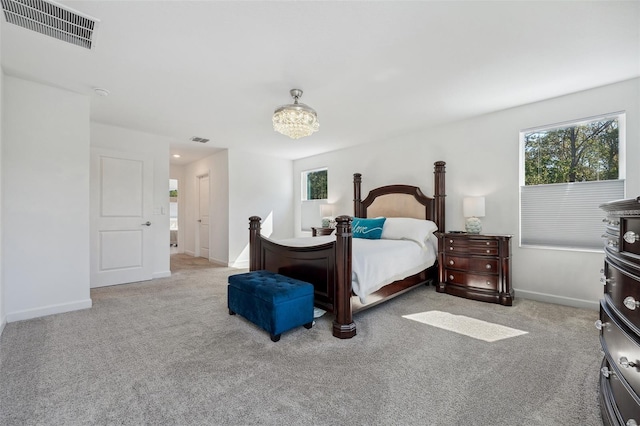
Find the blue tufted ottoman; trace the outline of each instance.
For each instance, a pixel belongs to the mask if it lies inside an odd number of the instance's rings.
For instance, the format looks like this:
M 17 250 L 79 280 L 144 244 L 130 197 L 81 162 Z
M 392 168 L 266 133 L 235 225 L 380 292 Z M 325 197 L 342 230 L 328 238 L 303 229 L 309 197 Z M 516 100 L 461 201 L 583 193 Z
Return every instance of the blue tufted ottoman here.
M 260 270 L 241 274 L 231 275 L 228 279 L 228 307 L 230 315 L 239 314 L 270 333 L 272 341 L 277 342 L 280 338 L 281 333 L 302 325 L 308 329 L 312 327 L 314 306 L 314 288 L 311 284 L 275 273 L 264 270 Z

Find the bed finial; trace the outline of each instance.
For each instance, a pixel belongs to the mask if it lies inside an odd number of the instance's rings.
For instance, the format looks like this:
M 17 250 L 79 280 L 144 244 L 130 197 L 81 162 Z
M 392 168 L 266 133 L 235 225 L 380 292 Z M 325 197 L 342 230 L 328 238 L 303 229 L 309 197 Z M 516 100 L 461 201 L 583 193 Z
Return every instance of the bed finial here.
M 445 184 L 446 162 L 442 161 L 436 161 L 434 164 L 434 184 L 435 212 L 436 222 L 438 226 L 438 230 L 441 232 L 445 232 L 445 199 L 446 195 Z
M 361 173 L 354 173 L 353 177 L 354 191 L 354 217 L 363 217 L 361 209 L 362 209 L 361 198 L 361 181 L 362 183 Z
M 261 218 L 258 216 L 252 216 L 249 218 L 250 224 L 249 228 L 250 232 L 250 238 L 249 267 L 250 271 L 260 270 L 263 267 L 259 264 L 260 260 L 260 254 L 261 248 L 260 241 L 259 237 L 261 232 Z

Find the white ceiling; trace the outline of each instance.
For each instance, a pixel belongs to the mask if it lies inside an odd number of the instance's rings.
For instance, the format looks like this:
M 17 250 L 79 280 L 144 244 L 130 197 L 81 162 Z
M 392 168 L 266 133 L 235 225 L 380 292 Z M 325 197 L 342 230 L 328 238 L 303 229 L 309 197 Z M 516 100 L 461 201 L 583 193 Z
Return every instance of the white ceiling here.
M 174 141 L 170 150 L 183 156 L 171 163 L 184 164 L 223 147 L 294 159 L 397 136 L 440 123 L 449 122 L 640 76 L 640 2 L 636 1 L 603 1 L 294 1 L 65 1 L 61 3 L 101 20 L 95 35 L 95 46 L 91 51 L 1 21 L 2 65 L 5 73 L 57 86 L 91 96 L 91 119 L 96 121 L 169 137 Z M 301 101 L 317 110 L 321 130 L 308 138 L 293 140 L 272 131 L 271 114 L 277 106 L 292 102 L 288 91 L 293 88 L 305 90 Z M 109 97 L 97 97 L 92 90 L 95 86 L 110 90 Z M 187 140 L 194 135 L 212 139 L 204 145 Z

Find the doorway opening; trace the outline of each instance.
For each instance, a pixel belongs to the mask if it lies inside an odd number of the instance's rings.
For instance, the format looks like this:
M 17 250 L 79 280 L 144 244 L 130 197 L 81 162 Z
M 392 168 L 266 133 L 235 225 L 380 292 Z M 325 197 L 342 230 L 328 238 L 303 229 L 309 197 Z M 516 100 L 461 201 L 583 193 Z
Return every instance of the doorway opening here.
M 179 230 L 178 225 L 178 179 L 169 179 L 169 205 L 170 227 L 170 245 L 172 254 L 178 252 L 178 234 Z

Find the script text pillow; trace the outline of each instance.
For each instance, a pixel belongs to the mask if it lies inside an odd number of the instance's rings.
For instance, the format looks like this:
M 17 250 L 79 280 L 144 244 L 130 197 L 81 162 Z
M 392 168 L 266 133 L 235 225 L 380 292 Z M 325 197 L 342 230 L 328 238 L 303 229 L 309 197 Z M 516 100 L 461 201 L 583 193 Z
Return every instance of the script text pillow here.
M 380 239 L 383 231 L 383 226 L 385 222 L 385 217 L 368 219 L 362 218 L 353 218 L 352 226 L 353 238 L 374 239 Z

